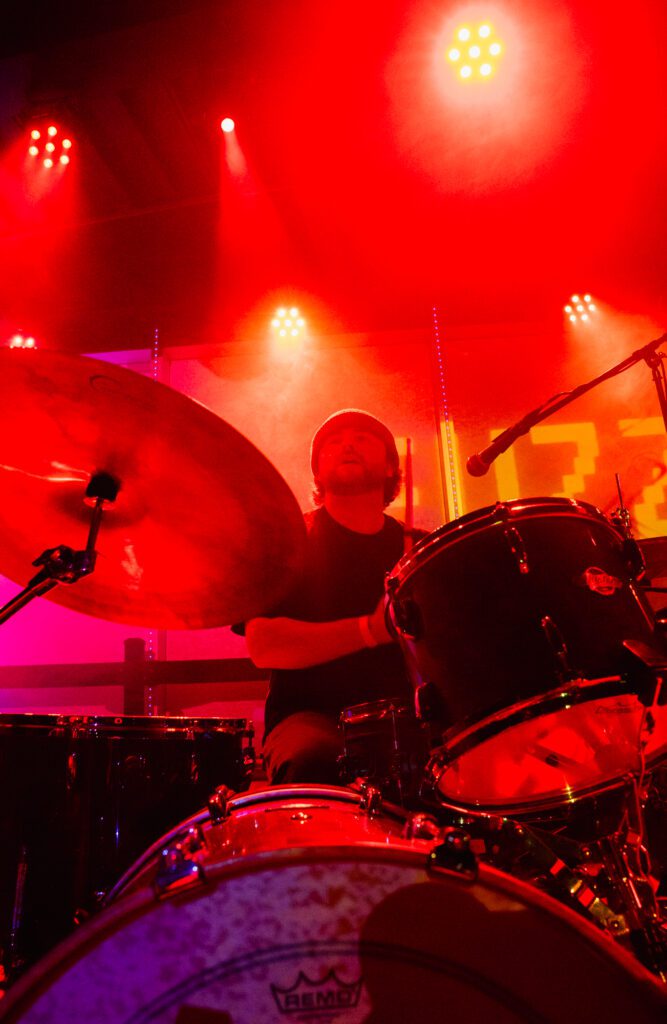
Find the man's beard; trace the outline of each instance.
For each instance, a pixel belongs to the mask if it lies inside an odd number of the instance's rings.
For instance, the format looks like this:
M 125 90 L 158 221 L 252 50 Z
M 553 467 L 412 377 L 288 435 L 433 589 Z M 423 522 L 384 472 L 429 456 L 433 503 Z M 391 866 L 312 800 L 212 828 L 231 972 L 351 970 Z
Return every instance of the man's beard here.
M 324 493 L 328 492 L 340 496 L 355 496 L 383 489 L 386 477 L 385 471 L 374 470 L 363 464 L 358 464 L 359 472 L 347 476 L 343 473 L 339 474 L 338 467 L 333 468 L 325 477 L 318 479 L 319 486 Z

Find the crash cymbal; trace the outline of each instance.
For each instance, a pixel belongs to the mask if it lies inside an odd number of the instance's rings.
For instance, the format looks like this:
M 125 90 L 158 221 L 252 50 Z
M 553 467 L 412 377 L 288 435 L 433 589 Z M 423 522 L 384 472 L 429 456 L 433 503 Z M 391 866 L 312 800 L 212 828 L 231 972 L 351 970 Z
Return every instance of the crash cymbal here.
M 0 572 L 24 587 L 35 573 L 31 563 L 43 550 L 62 544 L 79 550 L 85 547 L 92 511 L 82 498 L 91 475 L 103 471 L 121 483 L 118 497 L 104 515 L 95 547 L 98 554 L 94 573 L 71 585 L 58 584 L 47 597 L 74 610 L 114 621 L 156 628 L 207 628 L 244 620 L 267 612 L 286 595 L 303 554 L 304 524 L 296 500 L 278 472 L 244 436 L 197 402 L 151 379 L 106 362 L 54 352 L 6 348 L 0 352 Z

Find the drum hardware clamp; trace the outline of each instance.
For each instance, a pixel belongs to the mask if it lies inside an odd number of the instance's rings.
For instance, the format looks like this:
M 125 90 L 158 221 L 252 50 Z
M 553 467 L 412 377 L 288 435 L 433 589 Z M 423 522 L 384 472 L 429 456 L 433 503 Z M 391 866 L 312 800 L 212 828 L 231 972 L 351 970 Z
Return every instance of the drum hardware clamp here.
M 466 831 L 453 827 L 448 827 L 441 832 L 439 844 L 432 849 L 429 855 L 427 865 L 429 870 L 438 872 L 442 871 L 464 877 L 470 881 L 475 881 L 478 873 L 477 859 L 470 847 L 470 836 Z

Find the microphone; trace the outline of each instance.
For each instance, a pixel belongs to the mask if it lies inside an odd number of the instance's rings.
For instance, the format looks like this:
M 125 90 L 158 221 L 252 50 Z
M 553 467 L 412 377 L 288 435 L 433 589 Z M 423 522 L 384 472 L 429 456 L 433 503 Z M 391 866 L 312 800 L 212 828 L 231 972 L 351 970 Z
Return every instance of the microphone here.
M 487 473 L 490 465 L 491 460 L 486 461 L 484 457 L 487 450 L 471 455 L 466 462 L 466 467 L 467 471 L 471 476 L 480 477 Z
M 501 433 L 491 444 L 481 451 L 470 456 L 466 463 L 467 472 L 472 476 L 476 477 L 480 477 L 486 474 L 490 466 L 500 454 L 509 448 L 517 437 L 519 432 L 514 428 L 509 428 Z

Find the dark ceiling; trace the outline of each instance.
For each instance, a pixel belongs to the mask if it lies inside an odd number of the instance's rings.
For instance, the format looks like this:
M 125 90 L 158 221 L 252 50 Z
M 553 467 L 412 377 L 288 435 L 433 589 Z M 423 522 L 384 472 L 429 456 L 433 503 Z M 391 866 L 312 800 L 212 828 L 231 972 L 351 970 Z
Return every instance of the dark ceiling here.
M 515 81 L 489 105 L 468 103 L 434 77 L 435 55 L 443 49 L 443 28 L 471 5 L 421 0 L 175 0 L 98 3 L 23 3 L 6 19 L 0 43 L 0 140 L 4 148 L 0 221 L 3 249 L 0 327 L 6 333 L 21 327 L 64 349 L 89 351 L 145 345 L 157 326 L 166 345 L 240 337 L 263 319 L 278 296 L 298 299 L 325 330 L 428 326 L 434 303 L 456 322 L 554 318 L 572 289 L 591 290 L 611 307 L 664 317 L 665 142 L 664 113 L 667 88 L 662 51 L 667 29 L 667 5 L 661 0 L 638 0 L 631 11 L 594 0 L 517 0 L 487 5 L 497 23 L 514 28 L 504 57 Z M 76 139 L 72 162 L 58 194 L 26 202 L 16 157 L 33 115 L 53 116 Z M 237 140 L 225 143 L 217 126 L 227 112 L 237 119 Z

